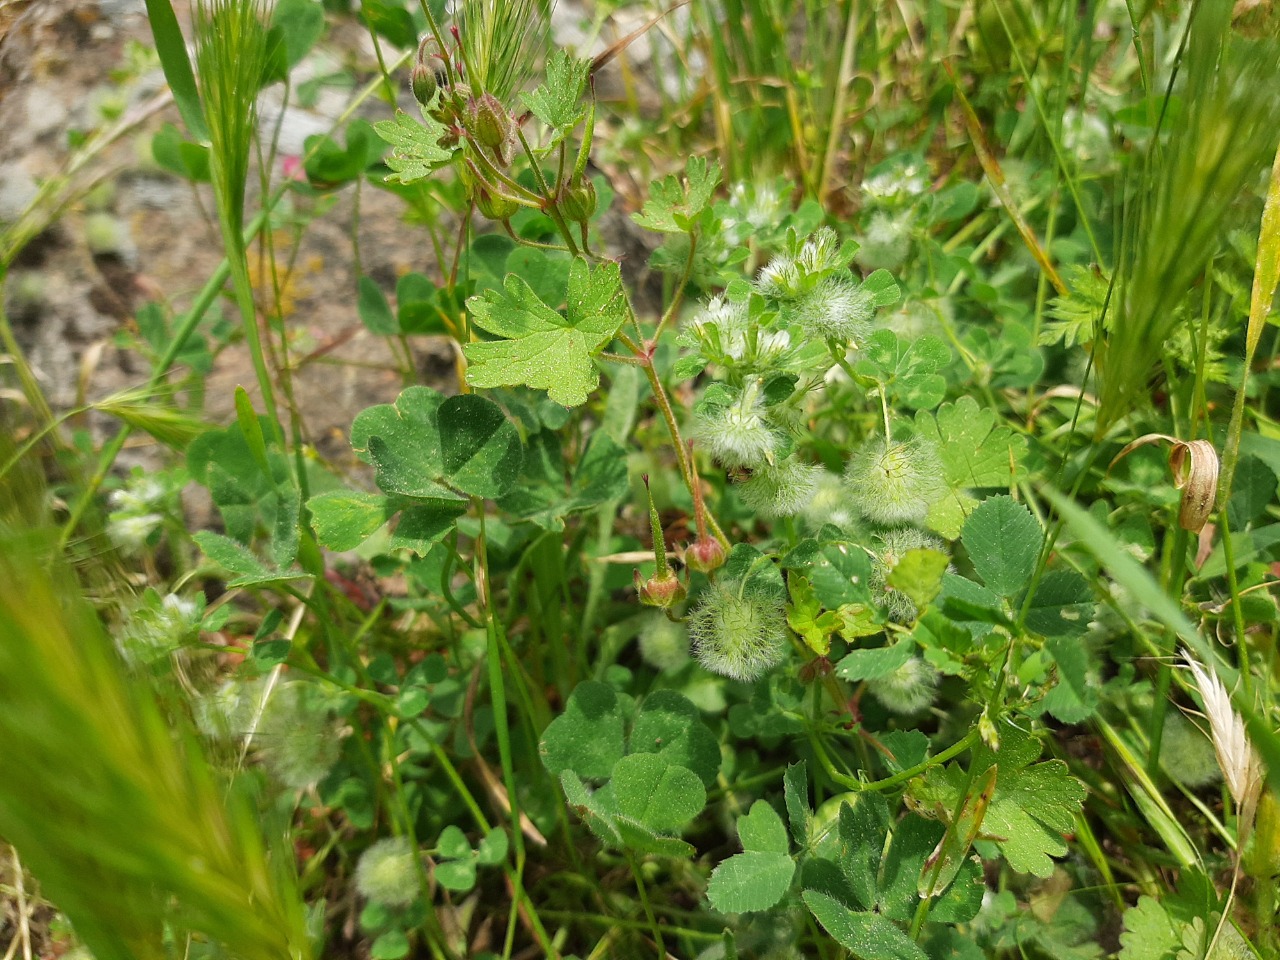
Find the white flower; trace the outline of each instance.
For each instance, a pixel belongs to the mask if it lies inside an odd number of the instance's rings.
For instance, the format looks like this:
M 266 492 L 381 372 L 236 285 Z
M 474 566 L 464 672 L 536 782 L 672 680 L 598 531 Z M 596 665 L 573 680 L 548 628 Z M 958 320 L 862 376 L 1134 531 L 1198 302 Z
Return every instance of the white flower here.
M 798 295 L 802 289 L 803 274 L 793 258 L 783 255 L 777 255 L 758 272 L 756 281 L 757 287 L 763 295 L 776 299 L 789 299 Z
M 916 436 L 907 441 L 887 440 L 882 437 L 873 437 L 864 443 L 849 462 L 846 481 L 864 518 L 880 524 L 917 523 L 924 521 L 930 507 L 945 491 L 941 465 L 933 445 Z
M 758 397 L 759 383 L 753 382 L 746 387 L 737 402 L 711 411 L 701 416 L 695 427 L 695 438 L 723 467 L 756 467 L 772 462 L 777 438 L 763 418 L 763 405 Z
M 900 266 L 910 250 L 909 222 L 904 215 L 894 215 L 884 211 L 877 211 L 870 218 L 865 233 L 860 239 L 860 247 L 856 255 L 857 263 L 866 270 L 885 269 L 894 269 Z
M 125 550 L 136 550 L 144 544 L 149 536 L 163 521 L 163 516 L 155 513 L 137 515 L 112 517 L 108 523 L 108 535 L 117 546 Z

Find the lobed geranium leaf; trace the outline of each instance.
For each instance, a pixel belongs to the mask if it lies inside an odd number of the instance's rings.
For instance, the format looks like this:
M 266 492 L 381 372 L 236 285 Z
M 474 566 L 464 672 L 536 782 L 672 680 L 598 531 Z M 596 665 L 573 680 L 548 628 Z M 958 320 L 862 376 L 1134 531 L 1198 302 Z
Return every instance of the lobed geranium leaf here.
M 573 57 L 562 49 L 556 52 L 548 62 L 546 80 L 533 91 L 520 94 L 525 106 L 540 120 L 553 130 L 552 146 L 558 142 L 584 118 L 585 110 L 581 100 L 591 62 Z
M 380 138 L 392 145 L 392 152 L 385 162 L 393 172 L 385 178 L 386 182 L 408 184 L 423 179 L 452 160 L 453 150 L 440 146 L 440 139 L 447 134 L 446 128 L 424 112 L 422 121 L 418 121 L 402 111 L 397 111 L 394 120 L 382 120 L 373 125 Z
M 699 216 L 707 209 L 714 191 L 720 180 L 720 169 L 718 164 L 701 157 L 691 157 L 687 160 L 684 185 L 674 174 L 652 184 L 649 198 L 644 204 L 640 213 L 633 214 L 632 219 L 641 226 L 653 231 L 667 233 L 686 233 L 693 229 Z
M 997 424 L 995 411 L 981 408 L 972 397 L 965 396 L 952 403 L 943 404 L 933 413 L 918 411 L 915 419 L 918 432 L 935 443 L 943 463 L 944 479 L 953 491 L 969 488 L 1007 488 L 1026 451 L 1026 440 L 1014 434 L 1010 428 Z
M 492 289 L 467 301 L 475 326 L 504 339 L 466 344 L 463 351 L 470 365 L 467 374 L 468 382 L 477 387 L 522 385 L 546 391 L 552 400 L 565 406 L 580 406 L 600 383 L 593 359 L 613 338 L 627 316 L 618 263 L 604 263 L 592 271 L 584 261 L 575 259 L 570 268 L 565 316 L 543 302 L 523 278 L 508 273 L 503 290 Z

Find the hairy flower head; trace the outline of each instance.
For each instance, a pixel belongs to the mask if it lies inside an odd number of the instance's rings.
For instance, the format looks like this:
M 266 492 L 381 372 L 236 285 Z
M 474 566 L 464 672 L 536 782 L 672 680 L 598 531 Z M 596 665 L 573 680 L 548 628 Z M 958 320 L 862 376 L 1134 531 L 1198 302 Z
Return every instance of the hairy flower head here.
M 690 644 L 688 634 L 684 626 L 673 622 L 659 612 L 647 618 L 639 634 L 638 640 L 639 652 L 645 663 L 656 670 L 664 672 L 675 671 L 690 660 Z
M 768 517 L 793 516 L 803 511 L 816 493 L 819 479 L 824 472 L 820 466 L 810 465 L 792 455 L 774 465 L 766 464 L 754 470 L 752 476 L 738 487 L 743 499 L 754 510 Z
M 928 707 L 934 700 L 940 678 L 938 672 L 931 664 L 919 657 L 914 657 L 887 675 L 867 680 L 867 691 L 889 711 L 903 715 L 913 715 Z
M 695 657 L 703 667 L 712 672 L 735 679 L 749 682 L 755 680 L 781 661 L 787 645 L 786 622 L 783 602 L 742 592 L 740 582 L 728 581 L 714 584 L 703 595 L 699 604 L 689 617 L 688 625 Z
M 811 336 L 857 343 L 866 338 L 875 309 L 875 297 L 850 278 L 832 276 L 800 298 L 794 305 L 794 317 Z
M 857 511 L 850 506 L 848 493 L 842 479 L 839 475 L 824 471 L 818 479 L 813 495 L 803 507 L 803 516 L 808 523 L 815 531 L 825 524 L 832 524 L 845 531 L 856 527 L 860 519 Z
M 778 439 L 764 418 L 764 406 L 759 397 L 759 385 L 753 382 L 746 387 L 740 397 L 732 404 L 715 408 L 700 415 L 694 429 L 694 438 L 723 467 L 754 467 L 771 462 Z
M 846 482 L 858 508 L 866 519 L 883 524 L 918 523 L 924 520 L 931 504 L 940 498 L 945 491 L 940 462 L 934 445 L 919 437 L 903 440 L 874 437 L 867 440 L 851 458 L 846 474 Z
M 885 211 L 876 211 L 870 218 L 863 236 L 859 238 L 860 246 L 856 256 L 858 264 L 866 270 L 895 269 L 903 263 L 910 249 L 909 223 L 905 216 L 892 214 Z
M 385 906 L 402 907 L 413 903 L 419 894 L 419 883 L 417 866 L 410 841 L 405 837 L 390 837 L 377 841 L 360 856 L 355 875 L 355 884 L 359 893 L 371 901 Z

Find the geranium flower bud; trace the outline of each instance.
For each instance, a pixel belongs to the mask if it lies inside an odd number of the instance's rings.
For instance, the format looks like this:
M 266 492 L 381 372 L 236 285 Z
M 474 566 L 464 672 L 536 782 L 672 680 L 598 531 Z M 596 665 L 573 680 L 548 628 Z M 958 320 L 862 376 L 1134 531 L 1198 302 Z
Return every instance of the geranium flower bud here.
M 439 86 L 434 73 L 424 62 L 418 62 L 414 67 L 411 74 L 411 86 L 415 99 L 424 107 L 429 106 L 439 90 Z
M 648 498 L 651 529 L 656 568 L 653 576 L 643 581 L 638 570 L 634 571 L 634 579 L 641 603 L 665 609 L 684 600 L 687 590 L 671 570 L 667 560 L 665 540 L 659 515 L 653 500 L 647 473 L 643 478 Z
M 469 105 L 469 125 L 472 133 L 480 143 L 500 153 L 505 153 L 505 147 L 514 137 L 514 127 L 511 117 L 501 104 L 492 94 L 484 93 L 477 99 L 473 99 Z
M 704 574 L 712 572 L 722 566 L 726 557 L 726 551 L 719 541 L 712 537 L 700 537 L 685 549 L 683 557 L 685 565 L 690 569 Z
M 515 214 L 521 206 L 516 202 L 506 197 L 496 195 L 483 188 L 479 188 L 475 193 L 476 207 L 485 218 L 492 221 L 505 221 Z
M 597 205 L 597 194 L 593 182 L 589 179 L 584 177 L 576 179 L 566 187 L 561 203 L 561 208 L 565 216 L 574 222 L 585 223 L 594 215 Z

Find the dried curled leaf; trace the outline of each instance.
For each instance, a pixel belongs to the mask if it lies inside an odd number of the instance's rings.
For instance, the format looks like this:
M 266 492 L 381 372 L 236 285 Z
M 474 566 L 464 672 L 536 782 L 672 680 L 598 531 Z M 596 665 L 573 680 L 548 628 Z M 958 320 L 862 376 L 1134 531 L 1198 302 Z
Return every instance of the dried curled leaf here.
M 1185 530 L 1198 533 L 1205 526 L 1212 511 L 1218 484 L 1219 470 L 1219 458 L 1216 450 L 1208 440 L 1183 441 L 1168 434 L 1150 433 L 1131 441 L 1113 459 L 1107 471 L 1131 452 L 1139 447 L 1162 441 L 1170 443 L 1169 464 L 1176 488 L 1182 491 L 1179 514 L 1179 525 Z

